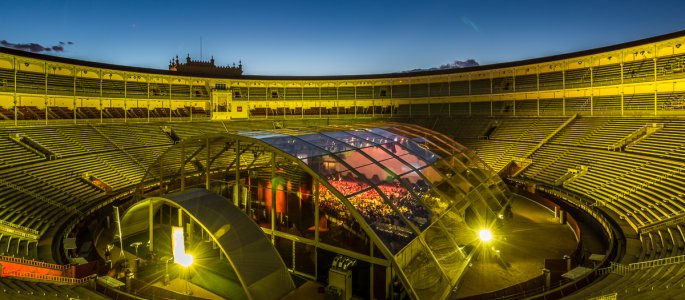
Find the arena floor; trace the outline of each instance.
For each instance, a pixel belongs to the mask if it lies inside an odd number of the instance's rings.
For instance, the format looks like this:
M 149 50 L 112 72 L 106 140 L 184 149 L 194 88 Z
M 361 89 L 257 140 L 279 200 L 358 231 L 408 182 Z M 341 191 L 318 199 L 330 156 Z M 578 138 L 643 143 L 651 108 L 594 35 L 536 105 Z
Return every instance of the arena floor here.
M 568 225 L 561 225 L 554 217 L 553 212 L 531 200 L 517 195 L 513 200 L 512 207 L 513 217 L 501 231 L 496 240 L 492 245 L 499 250 L 503 263 L 486 254 L 479 256 L 477 260 L 473 260 L 472 265 L 463 278 L 459 289 L 455 295 L 459 298 L 498 290 L 533 278 L 541 274 L 545 258 L 561 258 L 565 255 L 573 252 L 578 244 L 574 233 Z

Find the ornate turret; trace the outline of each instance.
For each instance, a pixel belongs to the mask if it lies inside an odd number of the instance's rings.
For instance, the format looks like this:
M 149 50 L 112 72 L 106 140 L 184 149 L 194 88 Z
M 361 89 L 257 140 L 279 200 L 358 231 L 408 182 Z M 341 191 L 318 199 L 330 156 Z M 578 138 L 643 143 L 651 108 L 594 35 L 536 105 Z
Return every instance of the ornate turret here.
M 187 73 L 206 74 L 214 74 L 237 75 L 242 75 L 242 61 L 239 61 L 237 68 L 234 62 L 232 66 L 216 66 L 213 55 L 209 61 L 192 60 L 188 53 L 186 58 L 186 62 L 183 64 L 179 62 L 178 55 L 171 59 L 169 66 L 169 70 Z

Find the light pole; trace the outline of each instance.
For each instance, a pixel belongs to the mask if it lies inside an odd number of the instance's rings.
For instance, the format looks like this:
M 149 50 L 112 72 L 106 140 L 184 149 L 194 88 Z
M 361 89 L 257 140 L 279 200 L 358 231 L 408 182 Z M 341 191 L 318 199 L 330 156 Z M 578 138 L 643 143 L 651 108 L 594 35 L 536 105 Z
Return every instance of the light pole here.
M 142 246 L 142 242 L 135 242 L 129 245 L 132 247 L 134 247 L 136 255 L 136 260 L 140 259 L 139 258 L 138 253 L 138 248 L 141 244 Z
M 167 257 L 169 258 L 164 257 L 161 259 L 165 261 L 165 273 L 163 282 L 165 286 L 169 284 L 169 261 L 170 261 L 174 258 L 172 257 Z
M 138 248 L 141 244 L 142 246 L 142 242 L 135 242 L 131 244 L 130 245 L 130 246 L 135 248 L 135 270 L 137 273 L 140 263 L 138 252 Z

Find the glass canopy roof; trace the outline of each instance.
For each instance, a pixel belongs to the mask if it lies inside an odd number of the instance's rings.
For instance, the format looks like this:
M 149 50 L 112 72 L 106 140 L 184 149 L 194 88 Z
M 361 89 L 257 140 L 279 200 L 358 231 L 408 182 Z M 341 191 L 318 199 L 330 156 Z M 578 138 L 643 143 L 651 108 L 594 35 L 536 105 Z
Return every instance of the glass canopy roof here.
M 391 256 L 399 270 L 401 278 L 419 299 L 443 299 L 456 285 L 470 259 L 469 249 L 477 242 L 476 232 L 480 229 L 492 227 L 508 204 L 509 192 L 497 174 L 476 157 L 474 153 L 444 135 L 415 125 L 395 123 L 375 123 L 295 129 L 237 131 L 226 134 L 223 141 L 215 140 L 212 147 L 208 136 L 206 142 L 213 155 L 235 155 L 236 150 L 226 151 L 238 139 L 271 146 L 305 167 L 309 173 L 319 178 L 319 206 L 338 207 L 348 210 L 375 241 L 381 250 Z M 187 139 L 182 143 L 202 145 L 204 137 Z M 163 156 L 168 156 L 170 161 L 178 161 L 179 154 L 171 150 Z M 258 151 L 251 155 L 268 164 L 267 156 L 258 156 Z M 148 172 L 161 169 L 161 161 Z M 189 154 L 193 150 L 185 146 Z
M 421 298 L 442 298 L 449 289 L 454 286 L 463 272 L 468 254 L 462 251 L 463 247 L 473 242 L 472 235 L 463 232 L 491 226 L 508 202 L 505 188 L 495 173 L 462 146 L 441 134 L 416 126 L 392 123 L 382 126 L 324 128 L 317 130 L 289 130 L 239 133 L 265 142 L 299 159 L 337 191 L 340 198 L 358 212 L 395 258 L 417 296 Z M 465 208 L 470 207 L 474 221 L 467 227 Z M 320 201 L 338 201 L 322 195 Z

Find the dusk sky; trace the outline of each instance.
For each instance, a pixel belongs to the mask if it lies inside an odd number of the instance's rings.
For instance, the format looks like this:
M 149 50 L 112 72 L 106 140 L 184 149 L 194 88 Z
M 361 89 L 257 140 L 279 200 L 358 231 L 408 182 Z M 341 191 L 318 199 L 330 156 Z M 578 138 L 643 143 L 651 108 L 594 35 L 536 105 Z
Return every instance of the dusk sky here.
M 50 50 L 46 54 L 121 65 L 166 69 L 171 56 L 200 58 L 200 43 L 202 39 L 202 58 L 207 61 L 212 54 L 219 65 L 229 65 L 242 59 L 245 74 L 274 75 L 337 75 L 399 72 L 412 69 L 437 67 L 458 60 L 474 59 L 481 65 L 547 56 L 606 46 L 669 33 L 685 29 L 685 0 L 642 1 L 594 1 L 584 0 L 562 1 L 403 1 L 352 1 L 257 1 L 86 1 L 62 0 L 58 1 L 7 1 L 2 4 L 3 16 L 0 38 L 5 46 L 34 43 L 45 47 L 62 46 L 64 51 Z

